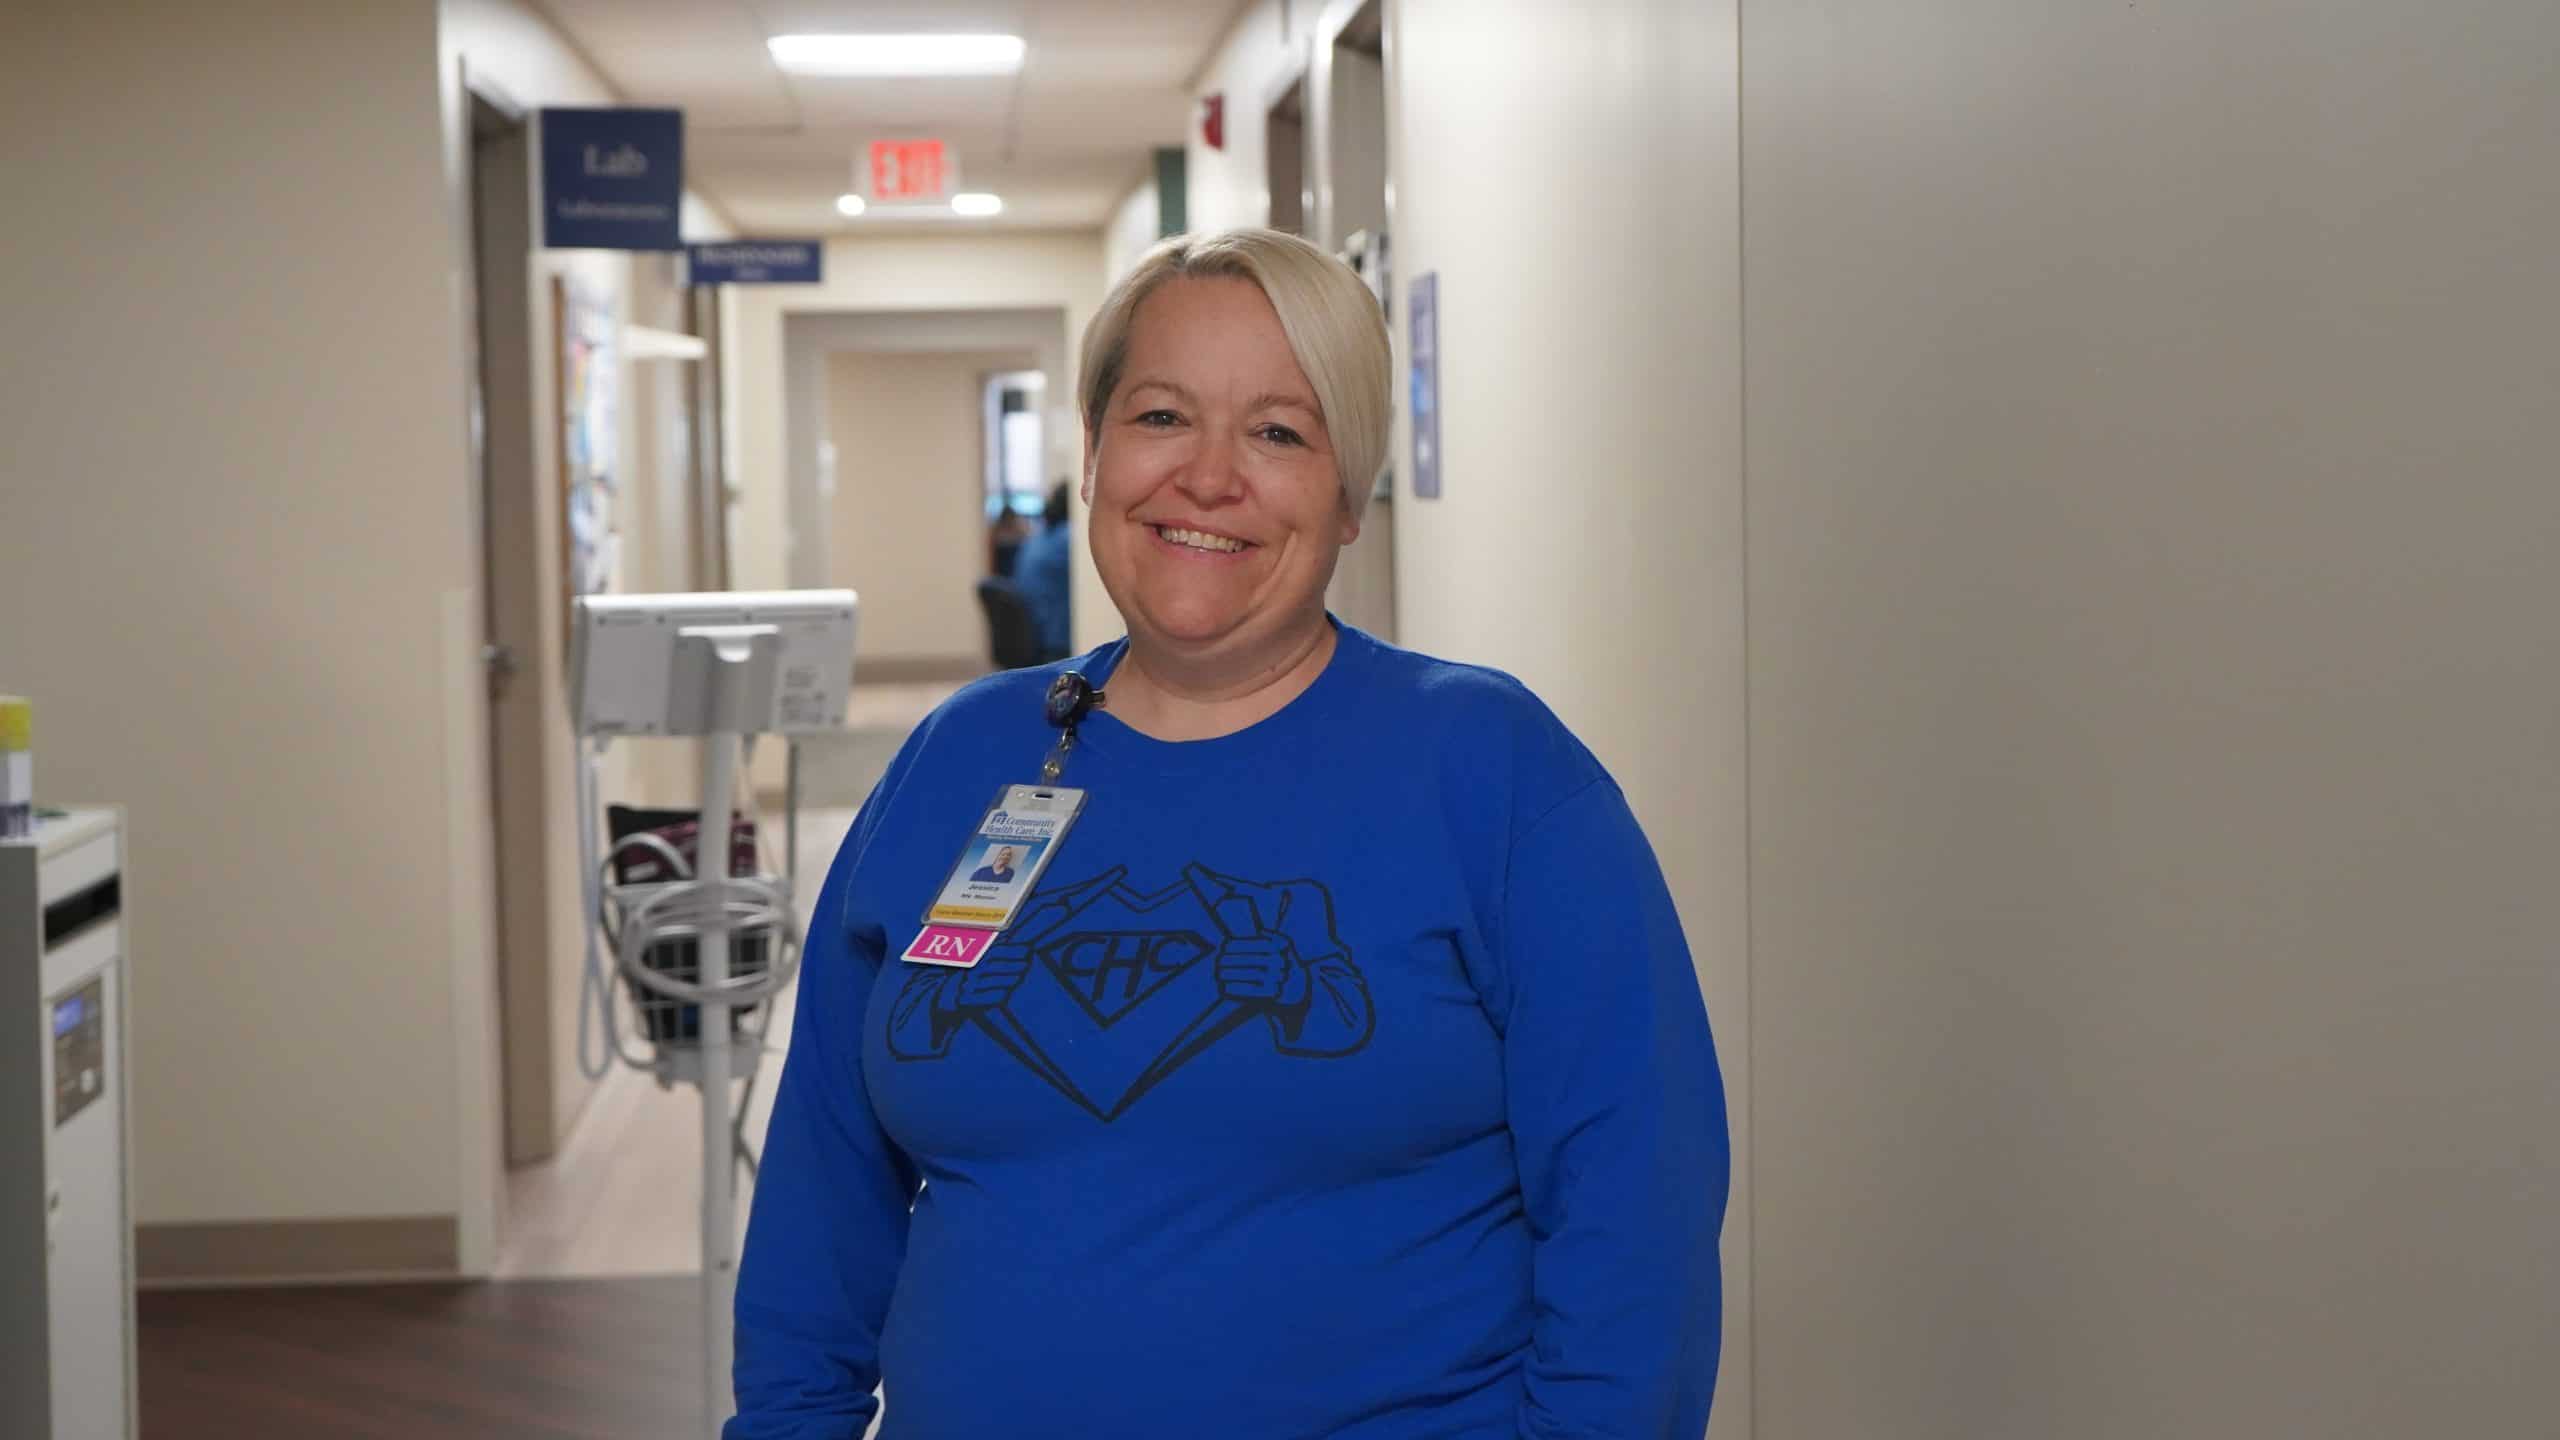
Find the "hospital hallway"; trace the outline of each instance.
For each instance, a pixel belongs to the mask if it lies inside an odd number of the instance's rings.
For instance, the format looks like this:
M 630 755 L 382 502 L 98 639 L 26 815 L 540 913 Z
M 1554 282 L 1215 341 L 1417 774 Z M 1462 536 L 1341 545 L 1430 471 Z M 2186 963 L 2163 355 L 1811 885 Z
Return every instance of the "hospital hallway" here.
M 2560 3 L 2497 0 L 76 0 L 0 5 L 0 1228 L 0 1440 L 982 1440 L 1374 1440 L 1564 1434 L 1679 1440 L 2504 1440 L 2560 1431 L 2560 363 Z M 832 913 L 817 898 L 855 827 L 872 838 Z

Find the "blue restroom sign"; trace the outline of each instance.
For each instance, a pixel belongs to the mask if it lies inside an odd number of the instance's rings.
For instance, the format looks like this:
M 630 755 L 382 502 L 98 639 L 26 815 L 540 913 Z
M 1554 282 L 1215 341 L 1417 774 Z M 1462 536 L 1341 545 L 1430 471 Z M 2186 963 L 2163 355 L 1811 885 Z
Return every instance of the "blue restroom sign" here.
M 1417 275 L 1410 288 L 1407 305 L 1410 325 L 1409 424 L 1412 448 L 1411 492 L 1419 499 L 1438 499 L 1441 494 L 1440 411 L 1436 271 Z
M 741 284 L 821 284 L 823 243 L 817 240 L 781 240 L 763 239 L 694 244 L 688 248 L 688 274 L 691 285 Z
M 542 161 L 543 247 L 665 252 L 682 249 L 680 222 L 683 181 L 683 119 L 681 110 L 654 108 L 570 108 L 539 111 Z

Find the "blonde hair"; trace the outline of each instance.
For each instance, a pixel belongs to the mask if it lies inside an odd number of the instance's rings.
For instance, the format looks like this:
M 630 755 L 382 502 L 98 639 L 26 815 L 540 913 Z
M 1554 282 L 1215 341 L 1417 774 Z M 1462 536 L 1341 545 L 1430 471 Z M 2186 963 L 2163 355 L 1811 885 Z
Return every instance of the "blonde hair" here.
M 1387 453 L 1390 428 L 1391 345 L 1379 301 L 1354 271 L 1301 238 L 1267 229 L 1240 229 L 1210 235 L 1173 237 L 1150 250 L 1110 292 L 1086 329 L 1081 356 L 1082 411 L 1089 445 L 1098 440 L 1103 416 L 1124 374 L 1131 329 L 1139 306 L 1159 285 L 1174 278 L 1238 278 L 1253 281 L 1269 300 L 1314 396 L 1333 447 L 1341 493 L 1354 524 L 1360 521 Z

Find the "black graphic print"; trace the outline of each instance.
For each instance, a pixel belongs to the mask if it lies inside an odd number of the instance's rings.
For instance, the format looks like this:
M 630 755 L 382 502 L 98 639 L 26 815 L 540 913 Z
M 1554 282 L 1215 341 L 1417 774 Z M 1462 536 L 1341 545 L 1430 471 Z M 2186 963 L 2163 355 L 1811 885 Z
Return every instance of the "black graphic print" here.
M 975 967 L 965 970 L 911 967 L 889 1018 L 888 1050 L 899 1061 L 933 1061 L 946 1055 L 962 1030 L 976 1029 L 1079 1107 L 1108 1123 L 1191 1060 L 1259 1015 L 1282 1056 L 1335 1059 L 1365 1047 L 1375 1022 L 1368 987 L 1337 931 L 1331 893 L 1315 880 L 1257 882 L 1217 873 L 1193 862 L 1178 881 L 1150 894 L 1127 885 L 1125 865 L 1073 885 L 1044 887 Z

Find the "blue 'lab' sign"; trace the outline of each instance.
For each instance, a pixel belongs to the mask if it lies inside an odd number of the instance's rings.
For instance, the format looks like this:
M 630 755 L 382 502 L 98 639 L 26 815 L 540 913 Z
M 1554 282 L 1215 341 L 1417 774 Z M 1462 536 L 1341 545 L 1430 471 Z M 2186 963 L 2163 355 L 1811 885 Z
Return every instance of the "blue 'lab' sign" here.
M 1437 344 L 1437 274 L 1432 272 L 1415 276 L 1408 298 L 1410 334 L 1410 425 L 1413 454 L 1412 493 L 1418 498 L 1440 498 L 1441 472 Z
M 688 249 L 688 270 L 691 285 L 741 284 L 822 283 L 822 243 L 816 240 L 777 240 L 765 239 L 693 244 Z
M 636 251 L 681 250 L 680 215 L 683 180 L 683 122 L 680 110 L 648 108 L 541 110 L 543 245 L 547 248 L 585 248 Z

